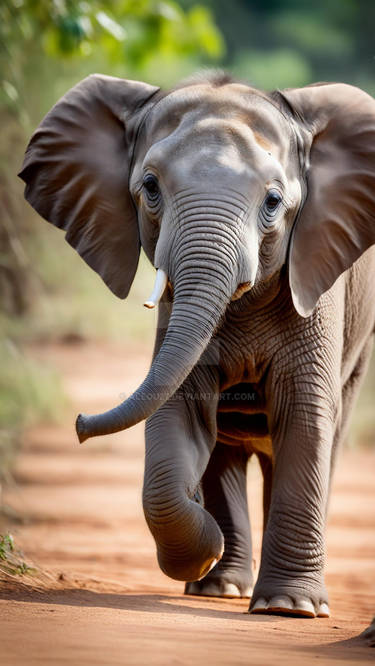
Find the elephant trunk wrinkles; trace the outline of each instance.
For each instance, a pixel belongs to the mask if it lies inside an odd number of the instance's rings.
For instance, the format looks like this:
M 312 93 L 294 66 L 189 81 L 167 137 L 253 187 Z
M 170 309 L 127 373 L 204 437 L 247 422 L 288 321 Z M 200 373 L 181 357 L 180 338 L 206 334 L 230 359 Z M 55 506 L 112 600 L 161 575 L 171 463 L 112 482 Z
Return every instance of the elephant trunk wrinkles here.
M 234 241 L 230 242 L 226 236 L 221 244 L 216 240 L 204 249 L 203 241 L 192 243 L 187 235 L 187 242 L 180 245 L 176 257 L 177 269 L 172 277 L 174 286 L 174 298 L 172 312 L 163 344 L 154 360 L 147 376 L 138 389 L 126 400 L 116 407 L 102 414 L 89 416 L 79 414 L 76 424 L 79 441 L 83 442 L 90 437 L 108 434 L 124 430 L 149 417 L 175 393 L 197 362 L 207 346 L 236 287 L 238 261 L 236 255 Z

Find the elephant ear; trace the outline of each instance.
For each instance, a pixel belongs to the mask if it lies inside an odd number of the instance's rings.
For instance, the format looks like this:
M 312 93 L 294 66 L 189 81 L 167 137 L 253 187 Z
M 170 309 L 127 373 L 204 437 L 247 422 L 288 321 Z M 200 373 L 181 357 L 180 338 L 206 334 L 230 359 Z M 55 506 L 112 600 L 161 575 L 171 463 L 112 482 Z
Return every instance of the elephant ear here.
M 307 196 L 292 233 L 289 257 L 289 279 L 294 304 L 299 314 L 305 317 L 311 314 L 321 295 L 331 287 L 338 277 L 352 265 L 368 247 L 375 243 L 375 100 L 358 88 L 343 84 L 320 84 L 299 89 L 283 90 L 281 94 L 288 105 L 288 109 L 297 124 L 299 133 L 310 155 L 306 170 Z
M 159 89 L 145 83 L 92 74 L 65 94 L 45 117 L 33 135 L 28 146 L 22 170 L 19 175 L 26 182 L 25 197 L 41 216 L 66 232 L 66 240 L 101 277 L 114 294 L 121 298 L 127 296 L 137 268 L 140 246 L 136 212 L 128 188 L 129 172 L 137 130 L 151 99 Z

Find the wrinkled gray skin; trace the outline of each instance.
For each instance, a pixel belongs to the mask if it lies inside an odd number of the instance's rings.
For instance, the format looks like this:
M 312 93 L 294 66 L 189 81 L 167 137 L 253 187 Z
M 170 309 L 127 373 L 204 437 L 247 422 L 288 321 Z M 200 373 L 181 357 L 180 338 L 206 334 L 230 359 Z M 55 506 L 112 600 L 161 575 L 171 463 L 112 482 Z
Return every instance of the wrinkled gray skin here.
M 185 592 L 191 594 L 252 597 L 250 611 L 326 617 L 329 613 L 327 593 L 324 582 L 325 524 L 330 483 L 336 451 L 346 432 L 351 408 L 370 355 L 375 321 L 375 251 L 365 249 L 375 241 L 373 201 L 365 205 L 373 240 L 356 243 L 356 255 L 336 232 L 337 267 L 322 239 L 318 262 L 328 273 L 335 264 L 335 274 L 316 281 L 308 239 L 294 239 L 295 250 L 290 248 L 292 229 L 301 224 L 307 229 L 324 194 L 318 194 L 309 219 L 298 216 L 309 193 L 308 162 L 311 158 L 311 129 L 305 127 L 301 109 L 290 111 L 291 98 L 269 97 L 242 85 L 212 80 L 183 87 L 156 101 L 147 112 L 138 131 L 130 179 L 130 191 L 137 210 L 141 244 L 153 265 L 166 271 L 169 282 L 161 300 L 153 365 L 142 387 L 121 408 L 101 417 L 80 417 L 78 428 L 81 439 L 126 427 L 146 417 L 146 454 L 143 499 L 145 517 L 156 542 L 159 565 L 168 576 L 187 582 Z M 251 541 L 246 493 L 246 465 L 253 453 L 259 458 L 264 477 L 264 533 L 260 571 L 253 590 Z M 350 183 L 351 175 L 325 195 L 341 201 Z M 274 210 L 267 208 L 267 193 L 276 190 L 283 199 Z M 324 186 L 331 172 L 341 169 L 341 158 L 320 176 Z M 150 194 L 144 184 L 151 173 L 160 188 Z M 317 287 L 308 283 L 312 273 Z M 358 198 L 360 187 L 350 195 Z

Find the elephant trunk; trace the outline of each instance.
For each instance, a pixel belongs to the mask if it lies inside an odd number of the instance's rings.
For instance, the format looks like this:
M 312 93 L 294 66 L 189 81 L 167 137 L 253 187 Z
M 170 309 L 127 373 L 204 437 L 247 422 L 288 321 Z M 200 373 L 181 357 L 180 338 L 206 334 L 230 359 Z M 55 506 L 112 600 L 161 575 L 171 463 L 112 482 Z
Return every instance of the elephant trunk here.
M 218 223 L 206 223 L 205 228 L 209 227 L 209 232 L 199 233 L 191 220 L 184 228 L 183 241 L 181 237 L 175 244 L 175 264 L 177 268 L 172 276 L 174 291 L 173 307 L 167 331 L 162 345 L 144 381 L 130 397 L 118 406 L 102 414 L 89 416 L 83 415 L 78 416 L 76 425 L 79 441 L 83 442 L 90 437 L 117 432 L 130 427 L 150 416 L 174 394 L 188 375 L 207 346 L 237 286 L 238 261 L 234 236 L 234 229 L 228 228 L 225 234 L 219 235 Z M 202 230 L 202 220 L 198 221 Z

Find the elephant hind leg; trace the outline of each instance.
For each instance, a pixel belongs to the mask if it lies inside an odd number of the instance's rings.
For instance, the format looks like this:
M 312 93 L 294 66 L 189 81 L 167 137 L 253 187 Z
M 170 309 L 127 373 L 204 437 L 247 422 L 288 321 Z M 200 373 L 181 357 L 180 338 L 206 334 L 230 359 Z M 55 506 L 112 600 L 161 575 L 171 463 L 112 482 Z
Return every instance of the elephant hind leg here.
M 373 352 L 375 335 L 372 335 L 366 342 L 359 354 L 358 358 L 349 377 L 342 388 L 341 409 L 341 416 L 335 430 L 331 458 L 330 482 L 331 487 L 338 452 L 348 436 L 349 429 L 353 412 L 361 387 L 364 378 Z
M 366 342 L 361 350 L 355 365 L 349 377 L 343 387 L 342 392 L 342 406 L 340 423 L 336 430 L 334 444 L 335 447 L 340 445 L 345 439 L 347 435 L 353 410 L 355 406 L 357 398 L 371 358 L 374 346 L 374 334 Z
M 224 535 L 225 545 L 223 557 L 213 569 L 202 580 L 185 584 L 185 594 L 221 597 L 250 597 L 252 592 L 252 549 L 246 490 L 246 470 L 249 456 L 243 447 L 230 446 L 217 442 L 202 480 L 205 509 L 213 516 L 219 525 Z

